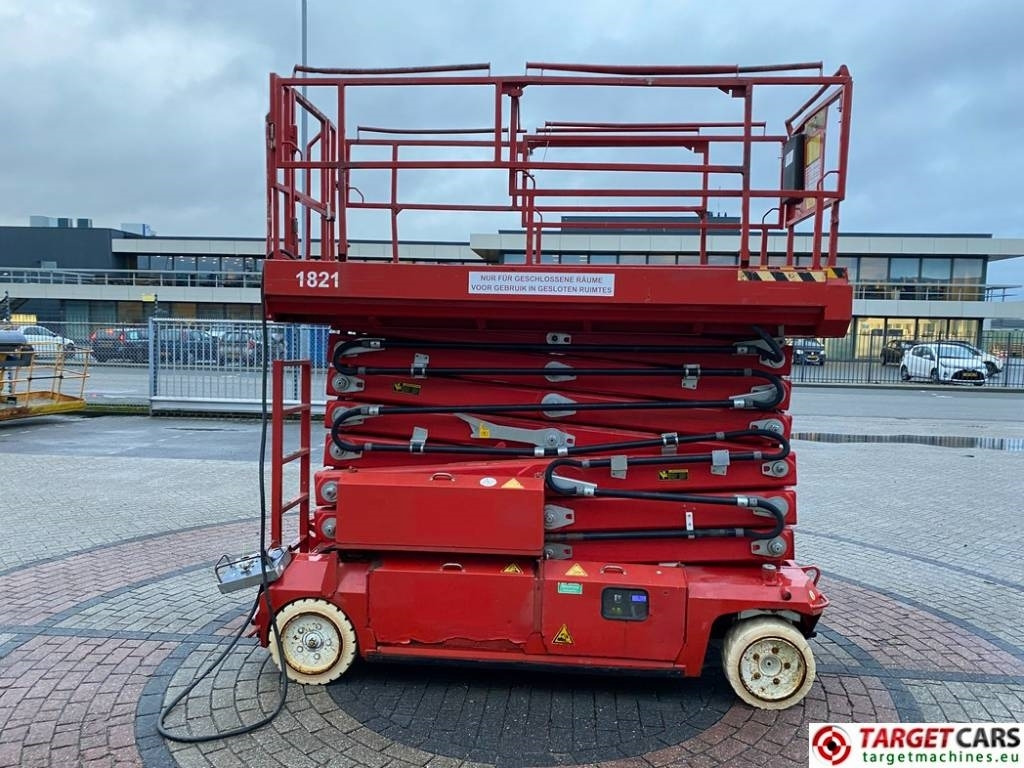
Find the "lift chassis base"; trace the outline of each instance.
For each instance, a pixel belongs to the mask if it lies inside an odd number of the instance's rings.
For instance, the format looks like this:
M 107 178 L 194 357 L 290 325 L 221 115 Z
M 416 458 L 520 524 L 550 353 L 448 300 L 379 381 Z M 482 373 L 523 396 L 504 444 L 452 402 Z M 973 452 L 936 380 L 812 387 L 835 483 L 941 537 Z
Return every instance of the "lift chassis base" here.
M 327 682 L 341 676 L 357 656 L 366 659 L 414 658 L 628 670 L 700 676 L 711 637 L 726 637 L 725 673 L 742 684 L 741 698 L 761 708 L 784 708 L 803 696 L 813 681 L 815 666 L 806 642 L 828 602 L 817 586 L 818 570 L 790 563 L 758 569 L 705 566 L 613 564 L 596 561 L 559 561 L 501 557 L 468 557 L 457 560 L 419 556 L 389 557 L 371 562 L 342 561 L 335 552 L 299 554 L 269 590 L 286 662 L 298 682 Z M 254 624 L 259 638 L 278 654 L 263 605 Z M 734 639 L 753 627 L 756 631 L 737 648 Z

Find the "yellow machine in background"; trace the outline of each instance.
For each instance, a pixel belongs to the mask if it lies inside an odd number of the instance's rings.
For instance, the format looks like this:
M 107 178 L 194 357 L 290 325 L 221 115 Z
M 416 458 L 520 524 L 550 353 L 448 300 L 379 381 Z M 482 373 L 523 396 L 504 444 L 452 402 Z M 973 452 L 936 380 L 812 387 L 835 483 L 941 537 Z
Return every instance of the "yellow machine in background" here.
M 0 329 L 0 421 L 77 411 L 85 408 L 84 390 L 89 360 L 89 354 L 80 355 L 81 362 L 69 367 L 62 353 L 58 353 L 53 360 L 37 364 L 35 351 L 24 335 L 17 331 Z

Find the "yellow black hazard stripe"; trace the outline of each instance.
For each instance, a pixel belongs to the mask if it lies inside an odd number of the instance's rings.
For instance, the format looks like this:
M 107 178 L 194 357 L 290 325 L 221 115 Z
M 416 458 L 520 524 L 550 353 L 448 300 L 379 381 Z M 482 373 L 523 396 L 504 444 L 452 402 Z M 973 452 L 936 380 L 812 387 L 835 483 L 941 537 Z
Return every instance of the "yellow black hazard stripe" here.
M 845 279 L 848 271 L 843 267 L 830 267 L 821 270 L 801 269 L 788 268 L 784 269 L 739 269 L 738 277 L 739 281 L 762 282 L 825 282 L 829 279 Z

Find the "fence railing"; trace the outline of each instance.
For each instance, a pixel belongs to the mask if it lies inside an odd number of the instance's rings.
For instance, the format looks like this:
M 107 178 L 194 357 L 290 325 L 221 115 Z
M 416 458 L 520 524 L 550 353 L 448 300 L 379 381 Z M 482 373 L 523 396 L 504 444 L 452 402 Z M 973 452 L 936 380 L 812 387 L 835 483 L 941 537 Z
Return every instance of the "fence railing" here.
M 328 330 L 325 326 L 272 324 L 268 325 L 269 344 L 263 344 L 261 322 L 248 320 L 158 319 L 142 324 L 39 323 L 63 341 L 75 344 L 69 362 L 76 364 L 88 362 L 90 376 L 85 398 L 94 402 L 116 402 L 149 403 L 154 410 L 173 410 L 259 412 L 262 400 L 263 359 L 308 359 L 312 360 L 314 401 L 323 401 L 328 367 L 326 356 Z M 900 359 L 904 350 L 896 348 L 896 336 L 865 336 L 824 340 L 824 365 L 794 364 L 790 378 L 796 384 L 900 385 Z M 984 389 L 1024 388 L 1024 330 L 1012 331 L 985 331 L 981 339 L 966 339 L 995 360 L 1001 370 L 986 380 Z M 298 382 L 286 377 L 286 401 L 298 398 Z M 932 342 L 938 339 L 920 338 L 915 341 Z
M 260 272 L 197 272 L 154 270 L 82 270 L 11 268 L 0 268 L 0 283 L 101 286 L 186 287 L 260 288 L 262 278 Z
M 872 282 L 863 281 L 854 283 L 854 299 L 881 300 L 957 301 L 976 301 L 1003 302 L 1017 299 L 1022 286 L 1016 285 L 945 282 Z
M 13 268 L 0 268 L 0 283 L 106 286 L 251 288 L 260 288 L 261 272 L 231 272 L 147 270 L 88 270 Z M 874 282 L 862 281 L 854 283 L 854 297 L 858 299 L 948 301 L 978 301 L 1003 302 L 1018 299 L 1022 286 L 1005 284 L 978 284 L 951 282 Z M 470 263 L 444 260 L 447 263 Z

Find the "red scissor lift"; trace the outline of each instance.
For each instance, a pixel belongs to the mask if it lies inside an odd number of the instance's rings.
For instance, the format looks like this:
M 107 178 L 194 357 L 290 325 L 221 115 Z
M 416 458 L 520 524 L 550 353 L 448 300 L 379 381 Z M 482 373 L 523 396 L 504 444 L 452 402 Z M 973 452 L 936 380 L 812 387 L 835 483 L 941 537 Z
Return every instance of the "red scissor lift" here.
M 836 259 L 839 203 L 844 195 L 852 84 L 845 66 L 829 77 L 818 64 L 753 67 L 635 67 L 529 64 L 524 75 L 494 76 L 486 65 L 386 70 L 299 69 L 292 77 L 271 76 L 268 124 L 268 256 L 264 272 L 265 312 L 274 321 L 330 324 L 323 468 L 292 504 L 281 503 L 282 459 L 276 461 L 271 545 L 285 550 L 269 588 L 289 675 L 301 683 L 327 683 L 344 673 L 355 658 L 424 658 L 658 671 L 700 675 L 711 637 L 723 637 L 724 670 L 738 695 L 756 707 L 783 708 L 803 699 L 814 679 L 814 661 L 807 641 L 828 601 L 817 587 L 819 572 L 794 563 L 796 462 L 788 440 L 791 355 L 785 337 L 844 335 L 851 316 L 852 292 Z M 411 212 L 455 219 L 457 211 L 511 212 L 522 227 L 524 263 L 409 263 L 399 242 L 398 215 Z M 710 95 L 737 109 L 738 119 L 704 122 L 550 121 L 531 131 L 522 127 L 528 96 L 551 89 L 582 94 L 629 95 L 632 115 L 640 97 Z M 353 127 L 352 106 L 371 88 L 382 98 L 413 92 L 481 92 L 489 127 L 468 129 Z M 564 246 L 572 236 L 596 233 L 688 238 L 673 265 L 583 263 Z M 399 177 L 441 180 L 472 170 L 501 173 L 502 203 L 426 202 L 400 195 Z M 391 254 L 375 260 L 349 258 L 349 214 L 369 210 L 391 215 Z M 790 89 L 807 98 L 776 134 L 753 116 L 754 95 Z M 281 664 L 265 609 L 254 619 L 258 635 Z M 283 512 L 298 507 L 298 539 L 285 540 Z M 385 177 L 387 192 L 374 196 L 359 177 Z M 757 154 L 773 157 L 766 182 L 754 171 Z M 313 137 L 302 146 L 297 119 L 305 111 Z M 729 221 L 712 215 L 713 206 L 731 206 L 740 214 Z M 438 95 L 432 115 L 444 114 L 447 97 Z M 806 220 L 809 232 L 798 241 L 793 229 Z M 287 409 L 275 403 L 277 434 Z

